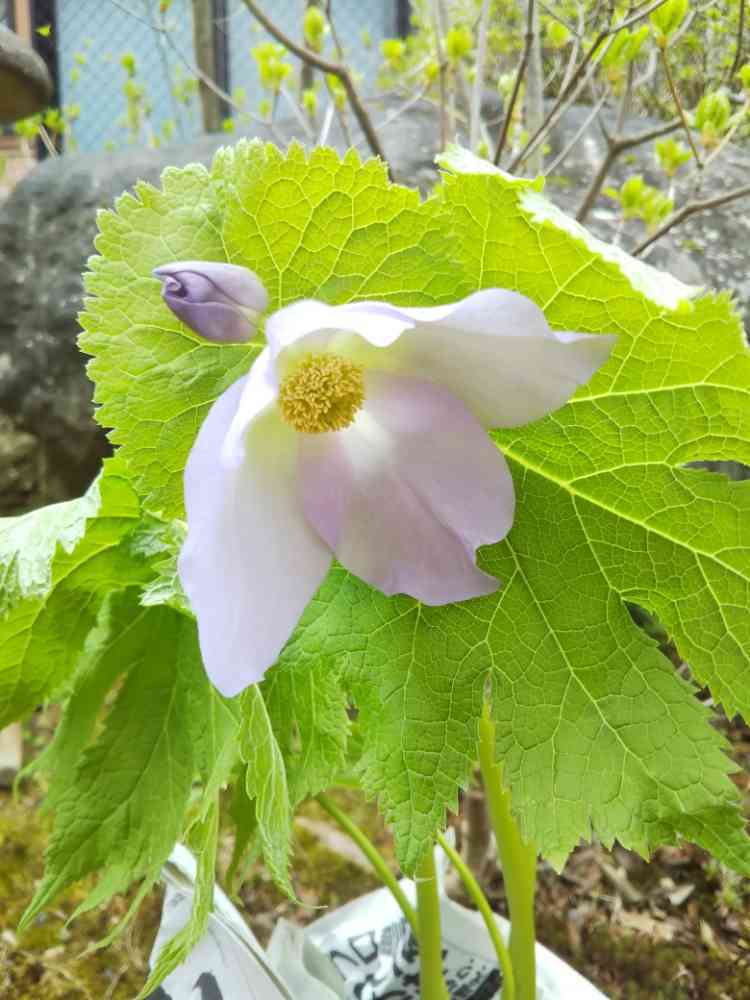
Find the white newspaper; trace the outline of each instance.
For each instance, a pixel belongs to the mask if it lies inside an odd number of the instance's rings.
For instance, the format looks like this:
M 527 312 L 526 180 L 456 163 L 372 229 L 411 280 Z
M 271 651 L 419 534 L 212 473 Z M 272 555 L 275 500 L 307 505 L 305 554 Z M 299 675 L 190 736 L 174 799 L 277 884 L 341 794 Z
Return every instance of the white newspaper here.
M 326 914 L 304 929 L 280 919 L 265 953 L 228 897 L 216 886 L 214 906 L 206 934 L 183 965 L 174 971 L 152 996 L 152 1000 L 419 1000 L 419 967 L 416 941 L 389 890 L 379 889 Z M 444 944 L 444 969 L 451 1000 L 494 1000 L 500 996 L 501 979 L 494 950 L 481 917 L 445 896 L 441 880 L 441 922 Z M 161 948 L 187 922 L 192 904 L 195 863 L 189 851 L 178 845 L 163 872 L 167 886 L 162 919 L 151 957 L 152 967 Z M 537 1000 L 607 1000 L 603 994 L 546 948 L 537 943 Z M 400 884 L 413 903 L 416 897 L 414 882 L 404 879 Z M 447 864 L 443 852 L 436 849 L 436 861 L 441 877 Z M 498 915 L 497 923 L 506 942 L 510 924 Z

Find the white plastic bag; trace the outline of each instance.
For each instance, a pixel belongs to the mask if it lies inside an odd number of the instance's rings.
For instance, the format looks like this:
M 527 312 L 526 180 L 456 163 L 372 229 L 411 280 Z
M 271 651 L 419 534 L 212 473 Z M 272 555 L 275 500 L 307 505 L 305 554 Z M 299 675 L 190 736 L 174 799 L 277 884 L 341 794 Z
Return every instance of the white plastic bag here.
M 330 912 L 303 929 L 282 920 L 276 925 L 266 954 L 226 895 L 216 886 L 214 907 L 207 932 L 188 958 L 152 996 L 154 1000 L 419 1000 L 419 965 L 416 944 L 406 921 L 388 889 L 379 889 Z M 442 880 L 447 860 L 441 850 L 436 848 L 446 980 L 452 1000 L 496 1000 L 501 983 L 495 953 L 481 917 L 445 896 Z M 189 851 L 178 845 L 164 871 L 167 888 L 160 927 L 151 956 L 152 967 L 161 948 L 187 921 L 192 904 L 195 863 Z M 546 948 L 537 943 L 537 1000 L 606 1000 L 603 994 Z M 414 882 L 405 879 L 400 882 L 410 901 L 417 899 Z M 506 941 L 510 927 L 504 918 L 495 917 Z

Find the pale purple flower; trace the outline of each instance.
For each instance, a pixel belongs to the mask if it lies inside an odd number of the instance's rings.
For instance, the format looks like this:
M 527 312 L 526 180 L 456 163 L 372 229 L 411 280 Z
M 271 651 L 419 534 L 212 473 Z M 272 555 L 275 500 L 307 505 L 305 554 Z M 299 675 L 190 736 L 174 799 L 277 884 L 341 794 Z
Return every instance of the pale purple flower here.
M 266 324 L 267 343 L 248 373 L 220 396 L 203 423 L 186 465 L 184 489 L 189 533 L 179 560 L 179 575 L 198 619 L 201 647 L 208 674 L 219 690 L 230 697 L 261 678 L 277 657 L 336 557 L 343 567 L 385 594 L 404 593 L 433 606 L 489 595 L 501 582 L 477 567 L 476 548 L 501 540 L 511 528 L 514 512 L 514 486 L 504 458 L 485 430 L 529 423 L 560 407 L 609 357 L 615 337 L 552 331 L 535 303 L 511 290 L 487 289 L 449 306 L 402 309 L 379 301 L 330 306 L 315 300 L 300 301 L 271 315 Z M 215 264 L 212 279 L 222 285 Z
M 254 335 L 259 317 L 268 307 L 268 295 L 263 285 L 254 273 L 241 266 L 224 263 L 200 261 L 180 261 L 156 268 L 152 273 L 162 281 L 162 298 L 183 323 L 210 341 L 227 343 L 248 341 Z

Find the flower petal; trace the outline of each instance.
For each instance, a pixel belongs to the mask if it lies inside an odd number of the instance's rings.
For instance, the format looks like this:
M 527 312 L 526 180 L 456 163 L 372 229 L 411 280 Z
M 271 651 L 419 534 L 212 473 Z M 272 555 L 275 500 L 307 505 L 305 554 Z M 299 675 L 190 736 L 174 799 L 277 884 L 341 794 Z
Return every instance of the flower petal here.
M 179 559 L 179 577 L 197 616 L 201 650 L 209 678 L 224 695 L 231 696 L 260 679 L 277 658 L 305 608 L 328 571 L 333 556 L 303 516 L 297 488 L 297 452 L 295 434 L 281 422 L 274 407 L 265 407 L 247 426 L 246 460 L 239 463 L 221 464 L 218 459 L 228 429 L 238 409 L 246 379 L 240 379 L 215 402 L 201 428 L 185 469 L 185 498 L 189 531 Z
M 243 385 L 236 408 L 217 453 L 222 464 L 229 466 L 236 466 L 242 463 L 246 457 L 247 432 L 254 420 L 265 410 L 275 403 L 278 393 L 278 385 L 273 360 L 268 348 L 264 348 L 256 358 L 247 376 L 240 380 Z
M 304 351 L 337 349 L 330 343 L 342 334 L 354 334 L 372 346 L 380 348 L 390 346 L 404 330 L 414 327 L 413 321 L 398 308 L 382 302 L 365 302 L 334 306 L 315 300 L 300 300 L 273 313 L 267 320 L 265 334 L 274 359 L 279 358 L 283 351 L 305 341 Z
M 333 434 L 300 435 L 300 486 L 305 514 L 345 568 L 387 594 L 405 593 L 434 606 L 492 593 L 500 581 L 476 568 L 476 547 L 501 540 L 511 527 L 514 509 L 513 483 L 504 458 L 463 403 L 439 386 L 415 378 L 370 372 L 366 379 L 366 404 L 351 427 Z
M 409 374 L 443 385 L 468 406 L 485 427 L 517 426 L 537 419 L 562 406 L 608 359 L 616 340 L 615 336 L 551 331 L 542 310 L 522 294 L 502 289 L 485 289 L 451 305 L 422 308 L 402 308 L 379 302 L 364 302 L 334 307 L 313 301 L 301 302 L 273 314 L 267 324 L 267 335 L 274 358 L 283 365 L 298 354 L 318 350 L 336 351 L 370 368 Z
M 390 348 L 389 353 L 397 357 L 399 370 L 413 372 L 443 385 L 465 402 L 485 427 L 509 427 L 531 422 L 562 406 L 608 359 L 616 341 L 616 336 L 551 331 L 542 311 L 531 300 L 516 292 L 500 289 L 487 289 L 473 294 L 450 307 L 403 309 L 403 313 L 414 321 L 415 327 Z

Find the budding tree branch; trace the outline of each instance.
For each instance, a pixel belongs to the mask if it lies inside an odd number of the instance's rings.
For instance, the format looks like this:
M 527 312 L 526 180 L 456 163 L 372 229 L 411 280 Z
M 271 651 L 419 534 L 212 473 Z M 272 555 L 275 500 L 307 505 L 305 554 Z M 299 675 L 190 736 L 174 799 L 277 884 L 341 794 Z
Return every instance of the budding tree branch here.
M 360 98 L 348 69 L 343 65 L 328 60 L 318 54 L 307 49 L 290 38 L 261 10 L 255 0 L 243 0 L 244 5 L 268 33 L 290 52 L 305 63 L 327 74 L 333 75 L 340 80 L 359 125 L 373 154 L 381 158 L 385 163 L 391 176 L 390 167 L 381 143 L 370 118 Z
M 549 130 L 557 121 L 563 112 L 572 102 L 590 77 L 606 52 L 601 45 L 608 39 L 612 39 L 620 32 L 648 16 L 655 10 L 664 4 L 667 0 L 655 0 L 616 24 L 601 29 L 577 66 L 566 87 L 561 89 L 553 106 L 538 129 L 530 136 L 525 146 L 516 156 L 510 166 L 510 171 L 514 172 L 538 144 L 542 141 Z
M 616 136 L 612 137 L 607 136 L 607 152 L 589 187 L 576 215 L 576 219 L 580 222 L 585 222 L 596 200 L 610 170 L 617 158 L 625 152 L 640 145 L 673 132 L 680 126 L 680 120 L 676 119 L 672 121 L 629 137 Z
M 529 60 L 534 37 L 534 10 L 535 0 L 528 0 L 525 42 L 522 56 L 518 68 L 509 100 L 502 129 L 494 152 L 493 163 L 498 165 L 508 137 L 512 117 Z
M 634 248 L 630 253 L 634 256 L 638 256 L 650 246 L 673 228 L 683 222 L 691 216 L 710 209 L 716 208 L 750 195 L 750 183 L 731 190 L 723 195 L 708 199 L 689 202 L 671 216 L 656 230 Z

